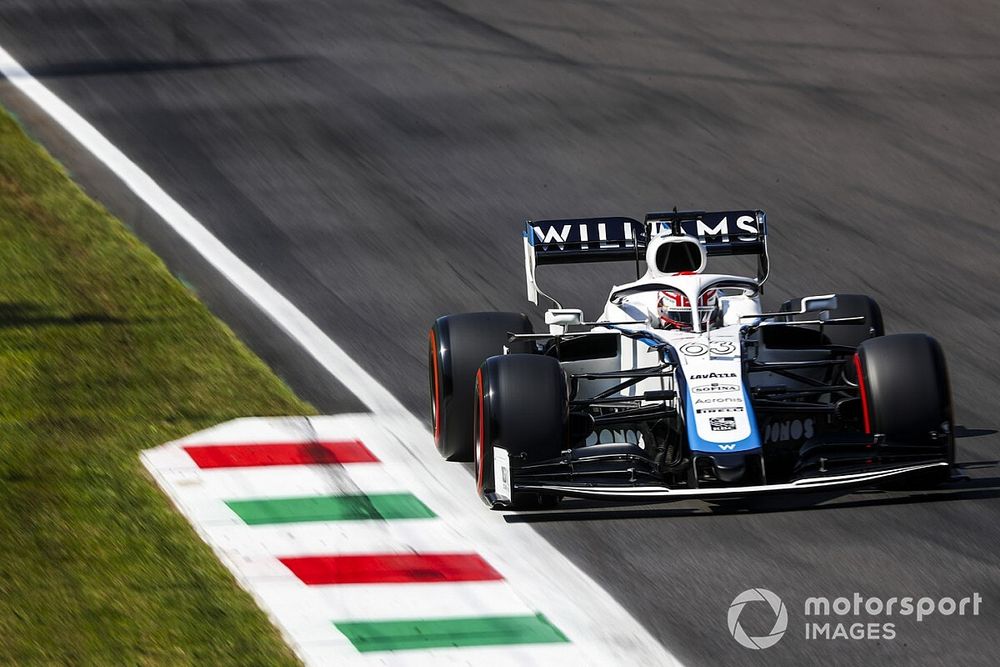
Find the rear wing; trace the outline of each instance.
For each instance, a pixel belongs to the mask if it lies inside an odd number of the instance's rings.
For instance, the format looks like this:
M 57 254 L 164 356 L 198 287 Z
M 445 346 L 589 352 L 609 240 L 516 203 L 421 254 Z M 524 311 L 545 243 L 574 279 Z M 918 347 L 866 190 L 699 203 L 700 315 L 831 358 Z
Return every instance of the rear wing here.
M 685 234 L 698 237 L 704 246 L 708 256 L 733 255 L 758 255 L 758 281 L 761 285 L 767 278 L 768 268 L 766 214 L 761 210 L 717 212 L 687 211 L 656 212 L 647 214 L 644 222 L 625 217 L 617 217 L 526 221 L 523 234 L 528 301 L 536 305 L 539 294 L 546 295 L 538 289 L 535 277 L 536 265 L 617 261 L 634 261 L 639 276 L 645 260 L 645 249 L 649 239 L 659 234 Z

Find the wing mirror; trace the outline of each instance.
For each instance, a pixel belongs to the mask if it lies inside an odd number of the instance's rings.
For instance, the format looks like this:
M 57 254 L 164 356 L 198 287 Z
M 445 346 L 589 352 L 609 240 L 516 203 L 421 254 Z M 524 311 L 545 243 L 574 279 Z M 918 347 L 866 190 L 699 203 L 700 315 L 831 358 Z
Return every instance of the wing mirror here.
M 813 312 L 835 310 L 838 306 L 836 295 L 832 294 L 822 295 L 804 297 L 800 301 L 800 309 L 797 311 L 782 311 L 770 313 L 763 313 L 751 315 L 741 315 L 739 319 L 785 317 L 793 315 L 801 315 L 809 312 Z
M 546 311 L 544 321 L 549 327 L 550 334 L 554 336 L 564 335 L 567 327 L 573 325 L 579 325 L 583 323 L 583 311 L 580 309 L 571 309 L 562 308 L 558 309 L 550 309 Z
M 800 309 L 799 314 L 803 314 L 807 312 L 813 312 L 827 310 L 834 310 L 838 307 L 836 295 L 824 295 L 822 296 L 811 296 L 802 298 L 800 304 Z

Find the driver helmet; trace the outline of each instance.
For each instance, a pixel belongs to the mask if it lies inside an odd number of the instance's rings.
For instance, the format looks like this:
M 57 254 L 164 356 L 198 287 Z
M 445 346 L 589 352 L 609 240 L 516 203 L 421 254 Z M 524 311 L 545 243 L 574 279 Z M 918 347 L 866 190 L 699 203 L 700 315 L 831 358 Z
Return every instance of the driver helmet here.
M 670 329 L 689 330 L 693 329 L 692 316 L 692 311 L 689 300 L 681 291 L 663 290 L 658 293 L 657 311 L 661 328 Z M 707 330 L 714 323 L 720 321 L 721 313 L 717 290 L 710 289 L 703 292 L 700 297 L 697 310 L 702 330 Z

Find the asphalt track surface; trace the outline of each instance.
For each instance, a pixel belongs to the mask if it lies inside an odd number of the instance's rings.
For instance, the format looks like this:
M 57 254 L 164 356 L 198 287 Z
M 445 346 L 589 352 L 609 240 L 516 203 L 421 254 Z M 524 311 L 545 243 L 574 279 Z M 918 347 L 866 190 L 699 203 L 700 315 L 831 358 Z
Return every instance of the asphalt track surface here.
M 958 460 L 973 463 L 969 484 L 928 494 L 869 493 L 831 502 L 776 500 L 725 513 L 697 503 L 639 508 L 569 504 L 561 513 L 521 516 L 614 595 L 681 659 L 694 664 L 1000 663 L 1000 484 L 998 424 L 1000 233 L 1000 8 L 989 2 L 775 2 L 764 8 L 745 3 L 389 1 L 0 1 L 0 44 L 133 159 L 238 255 L 289 298 L 415 412 L 426 415 L 425 332 L 436 315 L 475 309 L 525 310 L 519 223 L 526 218 L 642 213 L 663 208 L 765 208 L 770 216 L 773 275 L 765 301 L 837 290 L 875 295 L 893 332 L 925 330 L 939 338 L 948 354 L 961 433 Z M 317 369 L 72 144 L 5 85 L 0 95 L 91 191 L 128 222 L 304 396 L 330 412 L 358 409 L 357 399 Z M 980 617 L 895 618 L 895 640 L 806 641 L 801 635 L 805 597 L 851 595 L 964 597 L 978 591 L 985 599 Z M 726 630 L 726 609 L 739 591 L 767 587 L 786 600 L 793 632 L 767 651 L 747 651 Z M 627 266 L 541 270 L 542 287 L 594 315 L 609 284 L 629 279 Z M 751 635 L 766 632 L 769 619 L 748 612 L 742 620 Z

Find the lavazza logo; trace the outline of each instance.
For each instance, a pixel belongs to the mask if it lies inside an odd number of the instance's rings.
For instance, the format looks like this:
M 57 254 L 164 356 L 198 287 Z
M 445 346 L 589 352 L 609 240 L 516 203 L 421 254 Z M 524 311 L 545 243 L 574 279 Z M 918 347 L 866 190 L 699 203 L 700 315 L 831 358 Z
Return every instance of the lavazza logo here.
M 856 592 L 849 597 L 808 597 L 803 604 L 803 624 L 797 627 L 794 623 L 791 630 L 808 641 L 836 641 L 894 640 L 914 623 L 922 623 L 934 616 L 980 616 L 984 598 L 977 592 L 961 598 L 916 596 L 868 597 Z M 777 644 L 789 631 L 789 613 L 783 600 L 772 591 L 762 588 L 752 588 L 742 592 L 734 598 L 728 609 L 727 624 L 729 632 L 735 641 L 745 648 L 756 650 L 767 649 Z M 752 627 L 771 627 L 764 635 L 750 635 L 742 624 L 748 620 L 753 623 Z

